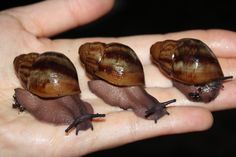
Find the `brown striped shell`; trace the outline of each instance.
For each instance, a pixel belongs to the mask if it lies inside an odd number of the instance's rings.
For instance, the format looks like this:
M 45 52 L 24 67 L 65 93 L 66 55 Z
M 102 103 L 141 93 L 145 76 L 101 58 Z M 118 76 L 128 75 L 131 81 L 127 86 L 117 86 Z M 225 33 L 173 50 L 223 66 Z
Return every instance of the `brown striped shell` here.
M 144 74 L 142 65 L 140 61 L 134 51 L 129 47 L 125 45 L 118 43 L 113 43 L 107 44 L 99 42 L 95 42 L 91 43 L 86 43 L 80 46 L 79 50 L 80 60 L 84 65 L 87 72 L 94 78 L 99 78 L 104 80 L 114 85 L 121 86 L 127 86 L 144 85 Z
M 14 66 L 16 74 L 20 81 L 23 87 L 32 93 L 38 96 L 46 98 L 63 96 L 70 95 L 81 92 L 79 86 L 77 73 L 75 68 L 72 62 L 63 54 L 56 52 L 46 52 L 41 54 L 35 53 L 24 54 L 17 56 L 14 60 Z
M 150 50 L 153 60 L 166 75 L 174 80 L 190 85 L 200 85 L 208 83 L 215 80 L 220 79 L 224 77 L 222 70 L 218 61 L 216 57 L 210 48 L 200 40 L 188 38 L 184 38 L 176 41 L 172 40 L 168 40 L 159 42 L 153 44 Z

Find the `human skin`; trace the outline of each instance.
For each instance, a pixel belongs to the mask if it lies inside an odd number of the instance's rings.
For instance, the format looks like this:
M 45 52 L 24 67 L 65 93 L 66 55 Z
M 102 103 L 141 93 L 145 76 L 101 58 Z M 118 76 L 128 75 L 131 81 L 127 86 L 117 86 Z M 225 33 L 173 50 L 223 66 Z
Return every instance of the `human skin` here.
M 213 120 L 211 111 L 230 109 L 236 108 L 236 83 L 234 79 L 223 84 L 224 88 L 216 99 L 208 104 L 191 102 L 173 86 L 170 80 L 164 76 L 150 60 L 150 55 L 149 50 L 151 45 L 157 41 L 169 39 L 177 39 L 189 37 L 199 39 L 206 43 L 215 53 L 217 56 L 225 76 L 236 76 L 236 33 L 224 30 L 196 30 L 172 33 L 161 35 L 147 35 L 113 38 L 93 38 L 71 39 L 61 39 L 51 40 L 50 37 L 66 30 L 85 24 L 94 20 L 103 15 L 111 9 L 113 4 L 113 0 L 69 0 L 65 1 L 61 0 L 51 0 L 28 6 L 15 8 L 0 12 L 0 41 L 1 45 L 0 80 L 0 156 L 25 156 L 61 156 L 65 157 L 76 156 L 81 156 L 96 151 L 115 147 L 139 140 L 165 135 L 175 134 L 205 130 L 211 127 Z M 106 113 L 106 117 L 103 121 L 93 122 L 94 130 L 80 131 L 77 137 L 74 133 L 67 134 L 63 133 L 67 126 L 57 126 L 50 124 L 40 122 L 26 112 L 20 113 L 12 108 L 14 88 L 20 87 L 19 81 L 15 75 L 12 62 L 16 56 L 23 53 L 36 52 L 42 53 L 46 51 L 55 51 L 62 52 L 71 59 L 77 69 L 82 95 L 82 99 L 92 104 L 95 112 L 102 113 Z M 88 78 L 78 59 L 78 47 L 86 42 L 92 42 L 97 41 L 108 43 L 113 42 L 119 42 L 132 47 L 142 62 L 144 69 L 147 92 L 161 101 L 169 100 L 175 98 L 177 102 L 169 106 L 167 110 L 170 114 L 163 117 L 156 123 L 138 117 L 130 111 L 125 111 L 119 108 L 110 106 L 90 92 L 87 85 Z

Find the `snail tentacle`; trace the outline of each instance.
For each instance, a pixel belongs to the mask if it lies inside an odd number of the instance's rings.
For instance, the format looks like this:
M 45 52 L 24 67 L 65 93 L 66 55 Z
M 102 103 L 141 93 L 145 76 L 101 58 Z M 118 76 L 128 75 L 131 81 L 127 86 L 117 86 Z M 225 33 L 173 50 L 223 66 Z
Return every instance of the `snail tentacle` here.
M 76 135 L 77 135 L 80 129 L 79 125 L 78 127 L 79 124 L 84 122 L 88 120 L 90 120 L 94 118 L 103 117 L 105 117 L 105 114 L 100 114 L 96 113 L 98 114 L 88 114 L 76 117 L 73 122 L 69 125 L 67 129 L 65 129 L 65 132 L 68 133 L 71 129 L 75 127 L 76 129 Z M 93 126 L 92 125 L 90 126 L 91 130 L 93 130 Z
M 156 113 L 159 113 L 165 114 L 169 115 L 168 111 L 166 110 L 166 106 L 169 104 L 176 102 L 176 99 L 173 99 L 165 102 L 159 103 L 157 104 L 159 105 L 153 106 L 149 109 L 145 111 L 145 115 L 146 113 L 145 117 L 147 118 L 152 115 Z M 154 119 L 155 120 L 155 124 L 157 122 L 158 118 Z M 159 115 L 161 114 L 157 114 Z

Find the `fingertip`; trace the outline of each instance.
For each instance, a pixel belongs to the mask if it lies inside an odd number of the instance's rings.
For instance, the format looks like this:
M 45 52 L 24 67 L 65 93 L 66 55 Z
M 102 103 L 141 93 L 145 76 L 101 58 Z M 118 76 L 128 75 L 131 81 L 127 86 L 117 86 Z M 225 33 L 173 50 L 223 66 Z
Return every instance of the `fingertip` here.
M 165 34 L 164 37 L 166 39 L 172 39 L 177 40 L 183 38 L 195 38 L 201 40 L 209 46 L 214 52 L 218 57 L 236 57 L 235 53 L 236 43 L 236 33 L 232 31 L 224 29 L 210 29 L 202 30 L 204 29 L 200 30 L 188 30 L 181 32 L 176 32 Z
M 10 9 L 3 11 L 3 12 L 12 16 L 16 18 L 22 25 L 25 30 L 39 37 L 46 37 L 51 36 L 64 31 L 90 22 L 102 16 L 112 9 L 112 7 L 114 4 L 114 0 L 52 0 L 50 1 L 44 1 L 26 6 L 19 7 Z
M 74 18 L 78 25 L 82 25 L 94 20 L 108 12 L 112 9 L 114 4 L 114 0 L 76 0 L 71 0 L 69 1 L 68 2 L 68 7 L 72 17 Z M 84 16 L 81 16 L 82 15 Z
M 213 122 L 213 117 L 210 111 L 204 108 L 200 107 L 190 107 L 184 106 L 186 107 L 179 106 L 177 107 L 170 107 L 168 111 L 170 112 L 169 122 L 171 123 L 172 129 L 170 129 L 171 131 L 171 133 L 182 133 L 186 132 L 203 131 L 208 129 L 212 126 Z

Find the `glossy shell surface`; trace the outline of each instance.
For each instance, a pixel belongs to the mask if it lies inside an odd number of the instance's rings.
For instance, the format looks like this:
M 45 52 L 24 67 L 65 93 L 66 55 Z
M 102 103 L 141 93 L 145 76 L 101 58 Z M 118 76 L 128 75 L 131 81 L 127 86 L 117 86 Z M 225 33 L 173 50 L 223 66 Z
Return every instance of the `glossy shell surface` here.
M 79 49 L 80 60 L 84 65 L 87 72 L 95 79 L 101 79 L 118 86 L 127 86 L 144 85 L 144 74 L 142 65 L 140 61 L 134 51 L 129 47 L 119 43 L 112 43 L 108 44 L 97 42 L 92 43 L 86 43 L 82 45 Z
M 172 79 L 185 84 L 192 85 L 202 85 L 218 79 L 224 77 L 222 70 L 218 61 L 216 57 L 210 48 L 206 44 L 201 41 L 196 39 L 185 38 L 176 41 L 172 40 L 168 40 L 160 42 L 155 43 L 151 48 L 151 55 L 153 60 L 166 75 Z
M 79 84 L 76 70 L 72 62 L 63 54 L 55 52 L 46 52 L 41 54 L 35 53 L 24 54 L 17 56 L 14 60 L 14 66 L 16 74 L 20 81 L 23 87 L 32 93 L 38 96 L 46 98 L 63 96 L 75 94 L 80 92 Z

